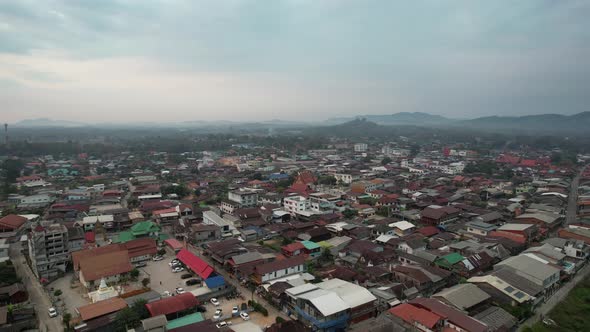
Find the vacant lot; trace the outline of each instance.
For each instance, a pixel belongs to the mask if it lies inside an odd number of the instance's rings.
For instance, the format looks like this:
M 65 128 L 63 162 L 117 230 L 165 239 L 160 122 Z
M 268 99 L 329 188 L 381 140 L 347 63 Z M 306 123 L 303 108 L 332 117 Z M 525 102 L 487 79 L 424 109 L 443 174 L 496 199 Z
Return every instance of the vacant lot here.
M 535 332 L 582 331 L 590 331 L 590 276 L 581 282 L 572 289 L 564 301 L 560 303 L 547 315 L 556 322 L 557 326 L 546 326 L 541 321 L 529 328 L 522 329 L 526 332 Z

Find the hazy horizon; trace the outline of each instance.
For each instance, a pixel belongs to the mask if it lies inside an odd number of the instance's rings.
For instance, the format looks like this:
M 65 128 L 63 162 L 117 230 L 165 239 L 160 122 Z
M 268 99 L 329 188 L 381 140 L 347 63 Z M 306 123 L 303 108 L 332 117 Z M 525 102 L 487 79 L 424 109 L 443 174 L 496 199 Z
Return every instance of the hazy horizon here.
M 88 123 L 168 122 L 229 120 L 237 122 L 279 120 L 307 122 L 368 114 L 391 114 L 401 112 L 422 112 L 454 118 L 472 118 L 491 115 L 572 114 L 590 110 L 590 1 L 528 1 L 508 2 L 434 1 L 395 3 L 390 1 L 316 0 L 271 1 L 116 1 L 62 1 L 0 0 L 0 102 L 3 122 L 13 123 L 25 119 L 46 118 Z

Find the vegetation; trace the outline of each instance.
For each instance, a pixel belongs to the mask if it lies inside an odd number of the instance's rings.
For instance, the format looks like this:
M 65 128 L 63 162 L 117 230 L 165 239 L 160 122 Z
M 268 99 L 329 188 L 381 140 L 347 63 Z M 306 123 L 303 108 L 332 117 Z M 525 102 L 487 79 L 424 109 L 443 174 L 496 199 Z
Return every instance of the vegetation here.
M 248 300 L 248 305 L 252 307 L 255 310 L 253 311 L 259 312 L 265 316 L 265 317 L 268 316 L 268 310 L 263 306 L 259 303 L 251 300 L 249 302 Z
M 381 162 L 382 165 L 386 165 L 392 162 L 392 159 L 390 157 L 386 157 L 382 159 Z
M 190 191 L 186 186 L 182 185 L 169 185 L 171 186 L 166 186 L 161 189 L 162 195 L 166 195 L 175 194 L 180 198 L 187 197 L 190 193 Z
M 131 307 L 126 307 L 118 312 L 115 317 L 115 331 L 119 331 L 123 332 L 129 329 L 134 328 L 139 326 L 141 318 L 135 310 Z
M 140 271 L 136 268 L 134 268 L 130 273 L 130 277 L 133 279 L 137 279 L 138 275 L 139 277 Z
M 590 312 L 590 277 L 587 277 L 571 290 L 566 298 L 549 312 L 548 317 L 556 322 L 556 326 L 548 326 L 539 321 L 531 327 L 527 327 L 522 331 L 531 332 L 554 332 L 563 331 L 567 332 L 582 331 L 588 331 L 590 326 L 590 315 L 587 314 Z
M 64 330 L 68 332 L 73 330 L 73 328 L 69 326 L 72 318 L 72 315 L 68 312 L 67 311 L 63 313 L 62 317 L 62 321 L 64 325 Z
M 20 278 L 17 275 L 14 266 L 13 266 L 11 261 L 8 261 L 0 263 L 0 284 L 10 285 L 17 282 L 20 282 Z
M 358 211 L 357 211 L 353 209 L 346 209 L 342 212 L 343 216 L 347 219 L 350 219 L 358 215 Z
M 378 208 L 376 212 L 377 215 L 385 217 L 389 217 L 390 215 L 390 208 L 386 206 L 382 206 Z
M 57 297 L 61 295 L 62 295 L 62 291 L 58 289 L 54 291 L 53 295 Z
M 142 284 L 145 289 L 149 284 L 150 282 L 150 278 L 143 278 L 141 281 Z
M 333 176 L 320 176 L 319 180 L 318 178 L 318 182 L 319 184 L 328 185 L 336 185 L 337 183 L 337 179 Z

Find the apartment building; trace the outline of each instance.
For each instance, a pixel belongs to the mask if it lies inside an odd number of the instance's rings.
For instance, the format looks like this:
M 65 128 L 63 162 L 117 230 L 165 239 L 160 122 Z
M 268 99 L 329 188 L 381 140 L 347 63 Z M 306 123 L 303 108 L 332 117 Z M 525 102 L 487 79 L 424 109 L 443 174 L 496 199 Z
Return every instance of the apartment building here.
M 34 273 L 38 278 L 42 278 L 50 280 L 57 278 L 60 274 L 65 272 L 67 264 L 70 259 L 70 255 L 68 245 L 68 230 L 64 225 L 58 224 L 50 224 L 45 226 L 39 225 L 33 228 L 28 243 L 32 269 Z

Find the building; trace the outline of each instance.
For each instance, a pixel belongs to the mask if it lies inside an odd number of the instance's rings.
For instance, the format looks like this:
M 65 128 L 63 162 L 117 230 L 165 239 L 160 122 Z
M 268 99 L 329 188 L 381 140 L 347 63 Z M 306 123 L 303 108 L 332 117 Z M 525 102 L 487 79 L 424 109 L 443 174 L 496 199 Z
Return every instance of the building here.
M 258 193 L 250 190 L 243 189 L 239 190 L 236 190 L 228 192 L 228 200 L 238 203 L 240 208 L 249 207 L 255 207 L 258 202 Z
M 284 198 L 283 203 L 285 210 L 289 212 L 290 214 L 294 216 L 298 214 L 306 211 L 310 209 L 310 204 L 309 200 L 305 197 L 299 195 L 295 196 L 292 196 Z
M 33 228 L 28 240 L 29 252 L 33 273 L 39 278 L 50 280 L 58 278 L 61 274 L 65 273 L 67 265 L 70 260 L 70 254 L 68 246 L 68 230 L 63 224 L 50 224 L 46 226 L 39 225 Z
M 521 276 L 545 289 L 549 289 L 555 286 L 560 279 L 561 270 L 554 266 L 547 264 L 536 258 L 531 257 L 527 254 L 521 254 L 521 255 L 510 257 L 498 263 L 494 266 L 494 270 L 506 267 L 510 268 L 517 272 Z
M 354 145 L 354 152 L 366 152 L 368 149 L 368 144 L 364 143 L 357 143 L 355 144 Z
M 462 311 L 467 312 L 471 315 L 482 311 L 489 306 L 491 298 L 487 293 L 476 286 L 476 285 L 468 283 L 458 284 L 452 287 L 443 290 L 431 296 L 431 297 L 437 299 Z
M 253 281 L 259 284 L 267 283 L 267 282 L 294 274 L 306 272 L 305 257 L 301 255 L 281 260 L 278 260 L 256 266 L 251 277 Z
M 5 216 L 0 219 L 0 233 L 11 233 L 16 234 L 20 229 L 27 221 L 27 218 L 17 215 L 11 214 Z
M 288 297 L 286 306 L 289 313 L 296 316 L 298 320 L 315 331 L 332 331 L 343 330 L 352 324 L 357 323 L 375 316 L 377 299 L 372 293 L 365 288 L 349 282 L 337 278 L 328 280 L 315 284 L 305 284 L 287 289 L 285 292 Z
M 459 217 L 460 210 L 450 206 L 445 206 L 431 205 L 424 209 L 421 213 L 421 220 L 423 224 L 436 225 L 445 225 L 454 221 Z
M 187 292 L 172 297 L 168 297 L 155 301 L 148 303 L 145 305 L 151 317 L 162 315 L 166 316 L 169 320 L 181 317 L 180 316 L 181 312 L 191 309 L 197 306 L 199 303 L 195 296 L 191 292 Z
M 119 249 L 119 250 L 91 256 L 91 259 L 83 259 L 79 261 L 79 279 L 82 285 L 87 289 L 95 289 L 103 278 L 108 283 L 118 283 L 122 276 L 133 270 L 127 250 Z
M 216 240 L 221 238 L 221 229 L 219 226 L 211 224 L 195 224 L 191 226 L 191 238 L 197 242 L 202 241 L 207 241 Z

